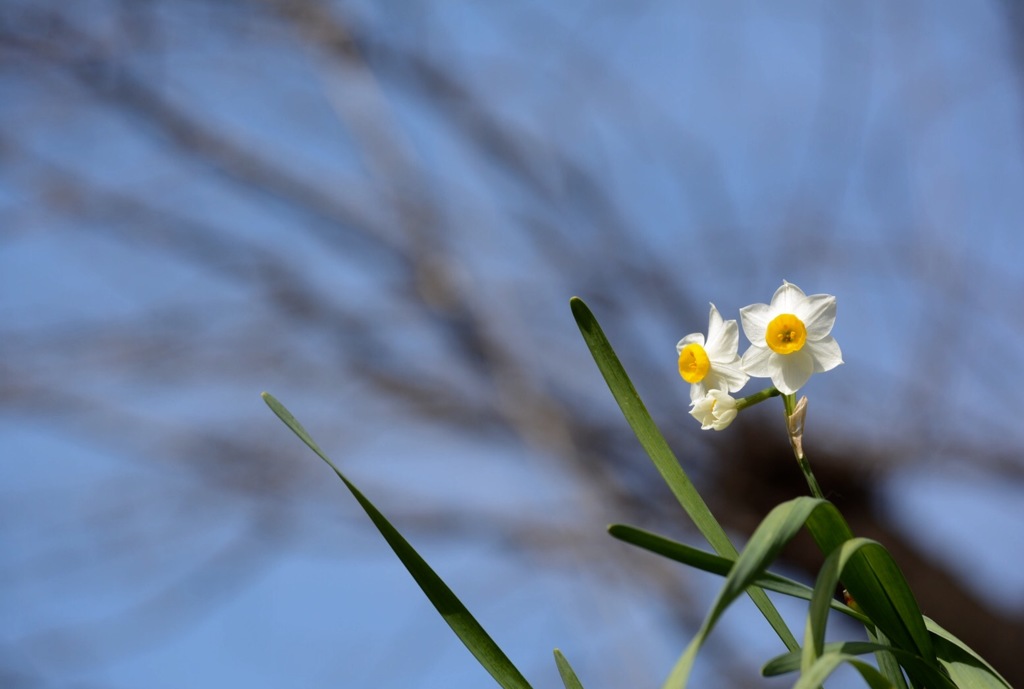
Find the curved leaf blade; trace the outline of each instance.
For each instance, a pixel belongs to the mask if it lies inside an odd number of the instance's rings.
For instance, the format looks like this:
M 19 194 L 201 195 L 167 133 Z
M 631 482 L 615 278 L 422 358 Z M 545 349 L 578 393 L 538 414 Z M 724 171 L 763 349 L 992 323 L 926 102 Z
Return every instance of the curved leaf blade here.
M 953 637 L 951 640 L 944 635 L 936 635 L 935 640 L 936 649 L 939 660 L 959 689 L 1009 689 L 1010 686 L 1002 676 L 980 657 Z
M 751 537 L 730 571 L 720 592 L 699 630 L 674 667 L 663 689 L 683 689 L 686 685 L 698 652 L 719 618 L 733 601 L 764 572 L 785 545 L 792 539 L 819 505 L 828 504 L 824 500 L 807 497 L 799 497 L 776 507 L 764 518 Z
M 762 675 L 767 677 L 776 676 L 793 672 L 797 672 L 801 670 L 802 655 L 800 651 L 792 651 L 771 659 L 762 667 Z M 825 645 L 825 654 L 840 654 L 850 656 L 859 656 L 886 650 L 889 648 L 880 644 L 868 642 L 832 642 Z
M 842 582 L 859 606 L 891 644 L 919 656 L 933 667 L 937 662 L 930 635 L 915 597 L 901 572 L 889 553 L 882 546 L 853 553 L 843 568 Z M 807 526 L 822 552 L 828 555 L 852 539 L 853 535 L 839 511 L 827 502 L 822 508 L 813 510 L 807 521 Z
M 855 538 L 847 541 L 827 556 L 816 580 L 807 619 L 803 649 L 803 660 L 802 664 L 805 669 L 815 662 L 825 651 L 825 634 L 830 606 L 830 602 L 834 599 L 834 592 L 840 580 L 842 572 L 850 558 L 863 548 L 873 545 L 880 547 L 875 541 L 862 538 Z
M 577 297 L 572 297 L 570 304 L 576 322 L 591 354 L 628 423 L 671 491 L 701 533 L 719 555 L 736 558 L 738 552 L 685 472 L 651 417 L 596 319 L 585 303 Z M 798 648 L 798 642 L 765 592 L 753 587 L 748 594 L 788 649 Z
M 744 589 L 760 577 L 785 545 L 806 525 L 823 551 L 830 554 L 852 538 L 848 526 L 834 505 L 825 500 L 807 497 L 799 497 L 775 507 L 759 525 L 728 575 L 720 593 L 697 634 L 677 663 L 665 685 L 665 689 L 681 689 L 685 686 L 698 650 L 720 616 Z M 914 598 L 901 574 L 886 551 L 880 547 L 866 550 L 853 549 L 843 569 L 843 581 L 872 622 L 890 639 L 896 638 L 894 647 L 908 652 L 907 672 L 917 684 L 929 686 L 945 686 L 928 632 Z M 921 642 L 919 631 L 926 637 Z
M 794 684 L 793 689 L 816 689 L 822 686 L 824 681 L 839 667 L 845 663 L 849 664 L 859 671 L 862 677 L 871 689 L 892 689 L 892 683 L 874 667 L 852 655 L 848 655 L 840 653 L 829 653 L 817 659 L 813 666 L 803 673 L 798 681 Z
M 626 525 L 616 524 L 609 527 L 609 533 L 618 539 L 657 554 L 706 572 L 726 576 L 736 561 L 709 553 L 644 530 Z M 789 578 L 767 571 L 754 581 L 754 585 L 760 588 L 807 601 L 812 599 L 813 589 L 809 586 Z M 830 602 L 832 608 L 864 623 L 870 622 L 867 617 L 833 598 Z
M 331 467 L 362 507 L 396 555 L 446 622 L 479 662 L 504 689 L 530 689 L 530 685 L 511 661 L 445 583 L 399 532 L 338 468 L 319 447 L 308 433 L 282 403 L 265 391 L 262 397 L 271 410 L 315 453 Z
M 870 653 L 891 655 L 927 681 L 926 686 L 938 689 L 959 689 L 935 667 L 931 667 L 919 656 L 907 651 L 884 644 L 872 642 L 833 642 L 824 645 L 824 653 L 809 666 L 804 668 L 802 678 L 808 674 L 819 682 L 825 678 L 819 674 L 824 668 L 839 666 L 834 664 L 837 655 L 849 658 Z M 802 652 L 793 651 L 769 660 L 762 669 L 763 676 L 774 676 L 802 670 Z M 885 680 L 887 688 L 902 685 L 902 679 L 895 681 L 883 672 L 876 670 Z M 821 660 L 829 657 L 833 659 L 829 661 Z M 810 683 L 806 686 L 819 686 Z

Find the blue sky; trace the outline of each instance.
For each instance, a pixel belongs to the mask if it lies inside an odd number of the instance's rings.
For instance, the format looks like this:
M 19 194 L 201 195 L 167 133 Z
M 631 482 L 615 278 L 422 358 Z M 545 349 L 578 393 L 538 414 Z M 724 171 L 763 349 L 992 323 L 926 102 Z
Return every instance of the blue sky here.
M 993 604 L 1023 612 L 1020 481 L 995 471 L 1024 441 L 1012 410 L 1019 406 L 1021 220 L 1024 210 L 1019 73 L 998 5 L 788 3 L 769 9 L 753 3 L 651 3 L 629 10 L 581 2 L 560 5 L 444 3 L 380 10 L 369 3 L 336 5 L 337 13 L 380 44 L 364 46 L 369 70 L 339 64 L 281 17 L 248 5 L 154 2 L 135 15 L 115 3 L 96 0 L 71 8 L 39 3 L 88 33 L 99 55 L 90 87 L 23 50 L 0 48 L 0 307 L 6 402 L 0 409 L 3 528 L 0 661 L 43 686 L 481 686 L 485 677 L 434 613 L 331 475 L 262 407 L 259 391 L 274 391 L 389 515 L 392 511 L 538 686 L 557 686 L 550 650 L 559 645 L 594 687 L 659 682 L 685 643 L 655 598 L 611 564 L 633 555 L 608 539 L 608 563 L 595 565 L 592 544 L 617 514 L 576 485 L 573 474 L 523 438 L 462 433 L 425 421 L 348 370 L 352 359 L 401 367 L 408 379 L 444 379 L 465 396 L 514 414 L 519 397 L 494 402 L 453 345 L 409 302 L 403 265 L 386 247 L 418 240 L 434 268 L 467 294 L 476 313 L 495 311 L 490 337 L 528 359 L 547 389 L 605 419 L 612 403 L 574 330 L 566 300 L 609 290 L 636 305 L 627 318 L 600 297 L 594 305 L 629 364 L 666 356 L 665 382 L 642 381 L 664 424 L 688 423 L 686 390 L 673 377 L 671 350 L 679 336 L 701 329 L 709 300 L 731 318 L 745 304 L 766 301 L 782 279 L 837 296 L 845 367 L 811 382 L 813 428 L 839 446 L 862 441 L 901 465 L 886 476 L 884 511 Z M 138 113 L 110 106 L 122 70 L 235 146 L 316 192 L 309 205 L 239 178 L 238 168 L 183 153 L 188 144 Z M 474 140 L 472 108 L 431 93 L 421 74 L 389 65 L 401 49 L 440 65 L 528 151 L 521 163 L 538 185 L 523 185 Z M 505 553 L 500 518 L 523 517 L 588 535 L 579 552 L 523 558 Z M 695 308 L 673 321 L 645 278 L 670 275 Z M 282 299 L 328 294 L 321 328 L 275 310 Z M 480 521 L 462 537 L 438 539 L 418 522 L 432 514 Z M 719 648 L 766 643 L 737 612 Z M 237 581 L 202 573 L 219 557 L 249 563 Z M 693 580 L 693 616 L 711 601 L 714 578 Z M 239 439 L 235 462 L 212 463 L 213 444 Z M 136 613 L 157 604 L 181 614 L 155 625 Z M 430 230 L 416 231 L 418 199 L 429 199 Z M 568 157 L 601 183 L 594 194 L 565 162 Z M 5 7 L 15 32 L 30 2 Z M 54 664 L 53 644 L 67 642 L 67 664 Z M 245 464 L 254 446 L 273 456 Z

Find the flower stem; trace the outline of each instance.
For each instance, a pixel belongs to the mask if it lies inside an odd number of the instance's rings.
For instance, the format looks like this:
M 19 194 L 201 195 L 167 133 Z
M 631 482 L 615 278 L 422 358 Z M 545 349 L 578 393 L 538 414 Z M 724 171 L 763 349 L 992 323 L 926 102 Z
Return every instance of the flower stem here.
M 810 464 L 803 451 L 802 441 L 807 402 L 807 397 L 802 398 L 798 404 L 794 394 L 787 394 L 783 396 L 788 434 L 795 457 L 808 485 L 813 497 L 824 499 L 823 493 L 811 469 Z
M 824 499 L 823 493 L 810 467 L 810 465 L 805 456 L 804 458 L 798 460 L 798 462 L 806 480 L 812 496 L 816 498 Z
M 770 398 L 781 395 L 780 391 L 776 387 L 772 386 L 751 395 L 741 398 L 737 400 L 737 412 L 741 410 Z

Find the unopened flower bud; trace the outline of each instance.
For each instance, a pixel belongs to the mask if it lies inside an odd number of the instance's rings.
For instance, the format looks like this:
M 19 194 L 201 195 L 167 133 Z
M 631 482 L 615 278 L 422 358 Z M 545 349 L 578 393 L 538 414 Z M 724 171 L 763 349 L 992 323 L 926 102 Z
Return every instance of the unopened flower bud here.
M 702 430 L 714 429 L 720 431 L 727 427 L 737 415 L 737 400 L 724 391 L 718 390 L 711 390 L 702 397 L 691 403 L 690 415 L 700 422 Z

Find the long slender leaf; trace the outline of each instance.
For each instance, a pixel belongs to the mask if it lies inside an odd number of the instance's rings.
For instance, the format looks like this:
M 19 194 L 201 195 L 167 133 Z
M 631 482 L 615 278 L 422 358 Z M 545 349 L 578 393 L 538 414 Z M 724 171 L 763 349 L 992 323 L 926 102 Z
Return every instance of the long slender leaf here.
M 817 577 L 809 610 L 805 631 L 802 667 L 807 670 L 824 652 L 825 634 L 830 604 L 834 597 L 834 593 L 844 568 L 851 557 L 865 547 L 874 546 L 881 547 L 874 541 L 862 538 L 855 538 L 847 541 L 828 555 Z
M 953 683 L 935 667 L 931 667 L 924 659 L 910 652 L 883 644 L 868 642 L 834 642 L 825 644 L 823 654 L 808 667 L 804 668 L 801 681 L 808 681 L 807 686 L 819 686 L 803 678 L 809 675 L 818 679 L 819 683 L 823 677 L 818 674 L 825 667 L 838 667 L 829 661 L 819 666 L 823 658 L 840 655 L 848 657 L 863 655 L 869 653 L 884 654 L 896 658 L 905 665 L 914 669 L 915 673 L 926 679 L 928 688 L 945 689 L 958 689 Z M 781 655 L 768 661 L 762 669 L 762 674 L 766 676 L 775 676 L 802 669 L 802 654 L 799 650 Z M 896 687 L 903 683 L 896 683 L 884 673 L 878 672 L 884 678 L 886 687 Z
M 850 552 L 840 572 L 831 572 L 831 581 L 841 574 L 842 582 L 859 607 L 874 623 L 874 632 L 894 647 L 910 652 L 909 658 L 921 658 L 920 662 L 904 662 L 901 655 L 900 661 L 913 683 L 922 686 L 939 686 L 939 681 L 932 676 L 939 666 L 930 634 L 912 591 L 892 557 L 881 545 L 847 546 Z M 840 549 L 853 538 L 848 526 L 837 509 L 828 502 L 812 510 L 807 520 L 807 527 L 824 553 L 831 554 Z M 891 663 L 889 659 L 882 657 L 880 667 L 898 687 L 902 684 L 902 675 Z M 830 595 L 827 584 L 821 584 L 820 596 Z M 816 615 L 823 619 L 820 606 Z
M 933 666 L 937 662 L 932 642 L 919 607 L 908 584 L 890 555 L 884 548 L 879 547 L 856 552 L 850 558 L 843 571 L 842 582 L 862 610 L 893 645 L 912 652 Z M 854 537 L 839 511 L 828 502 L 812 511 L 807 520 L 807 526 L 822 552 L 829 554 Z
M 946 670 L 959 689 L 1008 689 L 1009 685 L 1002 677 L 983 660 L 979 658 L 969 650 L 954 641 L 938 636 L 935 643 L 939 661 Z
M 845 663 L 849 664 L 858 670 L 871 689 L 893 689 L 888 679 L 872 666 L 860 660 L 855 656 L 836 653 L 831 653 L 818 658 L 814 665 L 801 675 L 800 679 L 794 684 L 793 689 L 816 689 L 840 666 Z
M 802 655 L 800 651 L 793 651 L 778 656 L 769 660 L 762 668 L 762 675 L 767 677 L 776 676 L 792 672 L 796 672 L 801 669 Z M 858 641 L 854 642 L 833 642 L 825 644 L 824 653 L 857 656 L 888 650 L 888 647 L 875 643 Z
M 873 566 L 892 558 L 881 544 L 870 539 L 854 538 L 847 541 L 828 555 L 820 571 L 814 587 L 814 593 L 809 610 L 804 641 L 802 666 L 806 671 L 824 652 L 824 641 L 830 603 L 837 585 L 843 576 L 848 564 L 858 555 L 871 560 Z M 905 658 L 909 670 L 919 677 L 923 675 L 932 676 L 929 686 L 935 686 L 943 680 L 936 680 L 932 675 L 937 664 L 912 653 L 906 656 L 891 653 L 891 644 L 888 651 L 879 652 L 879 669 L 895 685 L 902 685 L 902 672 L 889 661 Z M 900 596 L 899 581 L 894 581 L 891 574 L 879 576 L 879 583 L 885 588 L 887 601 Z M 888 640 L 877 628 L 873 631 L 879 638 Z M 903 624 L 906 629 L 910 624 Z
M 816 507 L 827 503 L 823 500 L 806 497 L 800 497 L 777 506 L 764 518 L 751 537 L 730 571 L 720 592 L 699 630 L 674 667 L 664 685 L 664 689 L 683 689 L 686 685 L 698 651 L 725 610 L 748 586 L 761 575 L 782 549 L 796 534 Z
M 668 689 L 680 689 L 685 686 L 697 652 L 719 617 L 741 592 L 761 575 L 781 550 L 805 524 L 824 552 L 830 553 L 851 538 L 848 527 L 835 506 L 825 500 L 806 497 L 799 497 L 775 507 L 759 525 L 728 575 L 719 595 L 694 639 L 681 656 L 664 686 Z M 880 548 L 854 550 L 849 556 L 843 569 L 843 581 L 865 613 L 889 639 L 895 638 L 894 646 L 922 659 L 922 663 L 910 663 L 903 665 L 915 683 L 924 686 L 939 686 L 932 677 L 939 667 L 929 633 L 915 601 L 905 581 L 886 551 Z
M 735 558 L 738 552 L 688 477 L 645 407 L 594 315 L 581 299 L 573 297 L 570 303 L 576 322 L 597 365 L 631 428 L 675 497 L 708 542 L 719 555 Z M 765 592 L 757 588 L 753 588 L 747 593 L 788 649 L 798 648 L 798 642 Z
M 265 391 L 261 396 L 273 412 L 315 453 L 331 467 L 362 507 L 392 549 L 437 610 L 482 666 L 487 670 L 500 686 L 506 689 L 529 689 L 530 685 L 509 659 L 451 590 L 418 553 L 363 494 L 344 475 L 320 448 L 297 420 L 278 400 Z
M 565 657 L 559 649 L 555 649 L 554 654 L 559 673 L 564 685 L 565 689 L 584 689 L 581 683 Z
M 887 677 L 896 689 L 908 689 L 905 676 L 894 654 L 885 650 L 880 650 L 876 655 L 876 659 L 880 672 Z M 884 633 L 873 626 L 866 626 L 866 631 L 870 641 L 881 645 L 886 649 L 891 649 L 892 647 Z
M 928 617 L 924 617 L 925 623 L 935 642 L 936 654 L 953 679 L 964 689 L 1009 689 L 1010 685 L 992 666 L 963 642 Z M 985 670 L 991 679 L 978 676 L 979 670 Z
M 950 680 L 960 689 L 1010 689 L 1009 683 L 981 657 L 935 622 L 926 616 L 925 621 L 931 634 L 939 661 L 946 669 L 950 677 L 937 680 L 939 687 Z M 897 658 L 909 665 L 917 665 L 919 672 L 926 663 L 923 659 L 908 652 L 883 643 L 873 642 L 837 642 L 824 644 L 825 653 L 835 652 L 856 655 L 875 652 L 878 657 L 879 669 L 894 687 L 905 687 L 901 672 L 896 680 L 882 667 L 884 658 L 897 663 Z M 768 661 L 761 671 L 766 676 L 774 676 L 799 670 L 801 665 L 801 651 L 793 651 L 776 657 Z M 897 664 L 896 672 L 900 672 Z
M 632 526 L 616 524 L 609 527 L 609 534 L 623 541 L 703 571 L 724 576 L 728 574 L 736 560 L 712 554 Z M 754 585 L 761 588 L 808 601 L 812 599 L 813 589 L 809 586 L 786 577 L 770 572 L 765 572 L 754 581 Z M 832 608 L 864 623 L 870 623 L 869 618 L 833 598 L 830 602 Z

